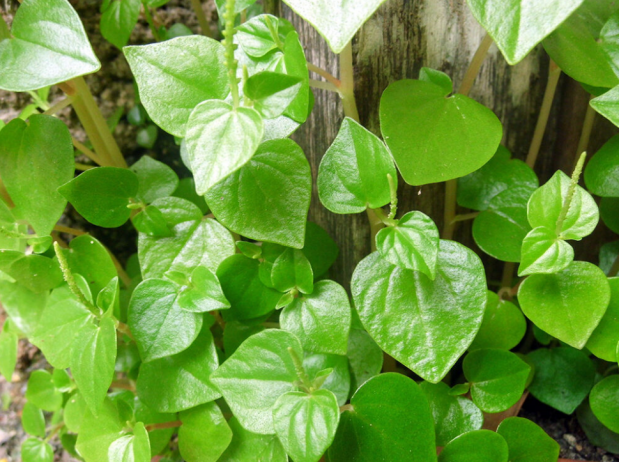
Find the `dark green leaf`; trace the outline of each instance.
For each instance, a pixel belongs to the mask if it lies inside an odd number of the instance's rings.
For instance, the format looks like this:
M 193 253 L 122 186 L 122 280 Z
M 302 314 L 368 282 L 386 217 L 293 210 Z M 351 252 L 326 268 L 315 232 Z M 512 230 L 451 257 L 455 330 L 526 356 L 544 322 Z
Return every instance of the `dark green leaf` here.
M 606 226 L 617 234 L 619 233 L 619 203 L 618 198 L 609 198 L 605 197 L 601 199 L 600 206 L 600 214 L 602 219 Z
M 617 374 L 608 376 L 596 384 L 591 391 L 589 400 L 592 411 L 597 418 L 608 428 L 618 434 L 619 428 L 618 420 L 619 410 L 619 397 L 618 393 L 619 387 L 619 377 Z
M 235 416 L 227 422 L 233 433 L 232 441 L 218 462 L 253 462 L 257 461 L 266 462 L 287 462 L 288 458 L 281 444 L 276 435 L 264 435 L 253 433 L 243 428 L 239 423 Z
M 188 462 L 216 462 L 229 445 L 232 438 L 232 432 L 216 403 L 212 402 L 180 413 L 180 419 L 183 424 L 179 430 L 178 439 L 179 451 L 184 460 Z
M 619 193 L 619 160 L 617 154 L 619 150 L 619 136 L 615 135 L 601 147 L 589 161 L 584 172 L 584 178 L 587 188 L 595 195 L 606 197 L 618 197 Z
M 438 462 L 508 462 L 508 446 L 505 440 L 501 435 L 489 430 L 478 430 L 469 432 L 461 435 L 448 443 L 439 455 Z
M 613 432 L 606 427 L 596 418 L 591 409 L 587 400 L 577 409 L 577 416 L 579 424 L 587 436 L 589 441 L 595 446 L 603 448 L 608 451 L 618 455 L 619 449 L 619 442 L 618 433 Z
M 177 188 L 179 184 L 179 179 L 175 172 L 167 165 L 150 157 L 145 155 L 136 162 L 130 168 L 138 177 L 139 186 L 137 194 L 138 199 L 147 203 L 151 203 L 157 199 L 164 197 L 171 196 Z
M 203 196 L 197 195 L 193 178 L 190 177 L 181 179 L 177 188 L 173 194 L 176 197 L 182 198 L 193 203 L 200 209 L 202 214 L 205 215 L 207 214 L 209 210 L 205 200 Z
M 499 298 L 494 292 L 488 291 L 486 305 L 483 319 L 481 327 L 469 348 L 471 350 L 486 348 L 495 348 L 509 350 L 515 347 L 522 339 L 525 334 L 527 326 L 525 319 L 520 309 L 510 302 Z
M 105 39 L 121 50 L 129 40 L 131 33 L 136 25 L 140 14 L 141 0 L 111 0 L 102 12 L 100 23 L 100 27 L 101 33 Z
M 556 462 L 559 455 L 559 445 L 538 426 L 533 422 L 527 419 L 518 417 L 509 417 L 500 424 L 497 431 L 506 440 L 509 450 L 509 458 L 510 462 Z
M 223 339 L 224 349 L 226 357 L 230 357 L 244 341 L 251 336 L 264 330 L 265 328 L 261 325 L 247 325 L 237 321 L 231 321 L 226 323 L 223 335 Z
M 349 334 L 347 354 L 351 375 L 351 391 L 354 392 L 369 379 L 379 374 L 383 365 L 383 352 L 366 331 L 356 328 L 352 328 Z
M 619 300 L 618 277 L 613 278 L 608 278 L 611 293 L 609 305 L 602 319 L 587 341 L 586 346 L 588 350 L 601 359 L 612 362 L 617 360 L 617 349 L 619 338 Z

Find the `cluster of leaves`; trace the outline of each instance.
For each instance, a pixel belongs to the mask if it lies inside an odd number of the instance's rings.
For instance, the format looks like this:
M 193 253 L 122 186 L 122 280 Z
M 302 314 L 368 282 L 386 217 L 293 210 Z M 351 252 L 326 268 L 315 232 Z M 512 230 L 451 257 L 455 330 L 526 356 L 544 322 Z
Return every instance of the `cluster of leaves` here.
M 15 365 L 18 339 L 24 337 L 41 349 L 52 368 L 31 373 L 21 422 L 31 436 L 21 447 L 24 462 L 53 461 L 50 439 L 58 436 L 68 452 L 89 462 L 146 461 L 161 453 L 170 461 L 293 461 L 297 462 L 386 460 L 512 462 L 558 460 L 559 446 L 532 422 L 516 417 L 505 419 L 495 431 L 483 429 L 485 417 L 515 407 L 528 389 L 537 399 L 565 413 L 577 411 L 581 424 L 596 444 L 617 451 L 618 415 L 618 284 L 618 241 L 602 246 L 600 267 L 575 260 L 571 242 L 590 235 L 601 218 L 618 233 L 618 136 L 613 137 L 588 162 L 583 173 L 588 191 L 577 185 L 586 159 L 581 155 L 571 178 L 559 171 L 541 187 L 533 170 L 501 146 L 502 125 L 492 111 L 463 94 L 454 94 L 449 75 L 423 67 L 418 79 L 393 82 L 384 92 L 379 106 L 382 140 L 348 116 L 318 168 L 317 185 L 321 204 L 338 215 L 366 212 L 383 228 L 374 236 L 375 251 L 359 262 L 351 282 L 354 310 L 344 288 L 327 277 L 339 250 L 323 229 L 307 220 L 312 184 L 311 169 L 301 148 L 288 137 L 308 117 L 313 105 L 306 59 L 296 31 L 288 21 L 263 13 L 238 24 L 236 16 L 254 1 L 220 1 L 224 40 L 160 30 L 163 42 L 122 48 L 136 79 L 140 100 L 129 119 L 155 137 L 157 127 L 179 138 L 182 159 L 194 177 L 181 180 L 170 167 L 146 155 L 128 168 L 112 165 L 90 168 L 76 177 L 71 133 L 63 123 L 52 115 L 27 113 L 0 130 L 0 173 L 10 201 L 0 203 L 0 300 L 9 317 L 0 334 L 0 372 L 10 380 Z M 617 6 L 590 0 L 524 2 L 469 0 L 471 10 L 512 65 L 541 42 L 559 67 L 593 93 L 592 107 L 618 125 Z M 0 88 L 31 93 L 45 102 L 47 87 L 100 69 L 76 13 L 66 0 L 23 0 L 10 31 L 0 28 Z M 519 264 L 519 293 L 489 291 L 482 261 L 473 250 L 441 236 L 431 217 L 411 210 L 397 219 L 397 173 L 411 186 L 458 179 L 458 205 L 477 211 L 472 233 L 480 250 L 501 261 Z M 336 53 L 344 52 L 353 35 L 383 2 L 374 0 L 326 6 L 321 0 L 286 0 L 290 7 L 317 29 Z M 92 225 L 114 228 L 130 220 L 139 233 L 137 254 L 122 268 L 99 241 L 88 235 L 76 237 L 64 249 L 51 235 L 68 202 Z M 140 13 L 141 2 L 113 0 L 103 3 L 102 33 L 119 48 L 125 45 Z M 384 352 L 414 373 L 420 383 L 402 374 L 382 373 Z M 146 1 L 145 12 L 164 3 Z M 543 347 L 528 351 L 534 339 Z

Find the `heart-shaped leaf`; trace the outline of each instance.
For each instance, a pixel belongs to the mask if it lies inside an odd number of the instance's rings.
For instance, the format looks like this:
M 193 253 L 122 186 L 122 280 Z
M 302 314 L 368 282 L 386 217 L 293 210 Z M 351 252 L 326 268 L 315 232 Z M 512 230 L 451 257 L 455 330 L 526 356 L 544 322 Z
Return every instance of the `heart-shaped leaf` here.
M 227 422 L 233 433 L 232 441 L 224 453 L 219 460 L 219 462 L 253 462 L 256 460 L 267 462 L 287 462 L 288 458 L 279 440 L 276 435 L 264 435 L 253 433 L 247 430 L 240 425 L 236 417 L 233 417 Z
M 124 423 L 121 419 L 118 409 L 114 402 L 107 397 L 95 417 L 95 415 L 84 404 L 76 406 L 76 411 L 81 410 L 79 432 L 76 444 L 76 449 L 85 460 L 102 461 L 108 461 L 108 450 L 111 444 L 123 435 Z
M 602 115 L 618 127 L 620 122 L 619 115 L 619 86 L 617 85 L 605 93 L 591 100 L 590 104 L 595 111 Z
M 197 313 L 229 308 L 230 304 L 224 295 L 219 281 L 216 275 L 204 267 L 200 266 L 195 268 L 190 277 L 190 286 L 182 288 L 176 302 L 181 309 Z
M 574 253 L 572 246 L 562 239 L 558 238 L 554 230 L 541 226 L 529 232 L 523 241 L 521 252 L 521 258 L 518 275 L 523 276 L 530 274 L 542 273 L 546 274 L 555 273 L 563 270 L 573 261 Z
M 301 79 L 283 74 L 266 71 L 255 74 L 247 80 L 244 86 L 244 96 L 253 101 L 253 106 L 264 118 L 269 119 L 277 117 L 282 114 L 299 93 L 302 85 Z
M 53 462 L 54 458 L 54 450 L 50 444 L 37 438 L 28 438 L 21 444 L 21 460 L 24 462 Z
M 440 454 L 438 460 L 440 462 L 508 462 L 508 446 L 505 440 L 501 435 L 489 430 L 477 430 L 462 434 L 447 444 Z
M 129 40 L 131 33 L 136 25 L 140 14 L 141 5 L 141 1 L 137 0 L 114 0 L 107 2 L 107 6 L 103 9 L 100 22 L 100 29 L 103 37 L 118 48 L 121 49 L 126 45 Z
M 345 405 L 350 396 L 349 396 L 351 381 L 351 375 L 349 371 L 349 362 L 345 356 L 330 354 L 307 354 L 303 360 L 303 366 L 311 382 L 316 384 L 315 388 L 328 390 L 335 395 L 339 406 Z
M 608 428 L 616 433 L 619 431 L 618 417 L 619 411 L 619 398 L 618 394 L 619 384 L 619 376 L 616 374 L 607 377 L 596 384 L 591 391 L 589 399 L 590 405 L 595 416 Z
M 148 462 L 151 457 L 151 453 L 149 441 L 149 434 L 142 422 L 137 422 L 133 428 L 133 434 L 123 436 L 112 443 L 108 450 L 108 457 L 110 462 Z
M 46 430 L 45 418 L 42 410 L 27 401 L 22 410 L 21 417 L 22 426 L 25 432 L 30 435 L 37 436 L 41 438 L 45 438 Z
M 255 58 L 261 58 L 271 51 L 282 48 L 288 34 L 295 30 L 288 20 L 267 14 L 264 14 L 251 18 L 237 27 L 237 31 L 235 38 L 238 42 L 242 50 L 248 55 Z
M 356 309 L 365 328 L 382 349 L 426 380 L 435 383 L 441 380 L 472 342 L 482 321 L 486 300 L 486 287 L 483 267 L 479 259 L 472 251 L 454 241 L 440 241 L 437 275 L 434 281 L 423 274 L 392 265 L 376 253 L 369 255 L 357 266 L 352 279 L 352 292 Z
M 213 402 L 184 411 L 179 416 L 182 424 L 178 434 L 179 451 L 183 459 L 188 462 L 216 462 L 228 446 L 232 438 L 232 433 L 218 405 Z
M 26 400 L 44 411 L 53 412 L 61 408 L 63 398 L 61 393 L 57 391 L 52 381 L 52 377 L 50 373 L 44 370 L 35 370 L 30 374 L 25 395 Z
M 304 294 L 310 294 L 314 291 L 312 266 L 302 251 L 297 249 L 286 248 L 273 262 L 271 269 L 270 279 L 275 289 L 283 293 L 295 289 Z
M 19 7 L 12 23 L 11 38 L 0 40 L 0 61 L 3 71 L 0 77 L 0 88 L 10 91 L 23 91 L 34 90 L 98 71 L 101 66 L 90 45 L 79 16 L 67 0 L 25 0 Z
M 560 449 L 558 443 L 545 433 L 545 431 L 533 422 L 525 418 L 515 417 L 510 417 L 502 421 L 497 430 L 497 433 L 504 437 L 508 445 L 510 462 L 554 462 L 558 460 Z
M 178 175 L 167 165 L 162 162 L 158 161 L 147 155 L 145 155 L 129 168 L 137 175 L 139 186 L 137 195 L 137 199 L 150 204 L 158 198 L 171 196 L 177 188 L 179 183 Z
M 390 85 L 384 92 L 381 98 L 380 109 L 381 130 L 385 141 L 388 146 L 405 181 L 413 186 L 445 181 L 464 176 L 480 168 L 491 158 L 498 148 L 502 135 L 502 127 L 500 122 L 492 111 L 466 96 L 458 94 L 449 97 L 445 89 L 434 84 L 418 80 L 401 80 Z M 454 162 L 455 152 L 459 153 L 458 162 Z
M 526 332 L 527 326 L 525 318 L 519 308 L 512 303 L 508 301 L 500 299 L 494 292 L 487 291 L 487 300 L 482 324 L 476 336 L 469 349 L 472 351 L 476 349 L 489 348 L 494 348 L 510 350 L 519 344 Z
M 596 356 L 607 361 L 617 361 L 618 357 L 617 347 L 619 339 L 619 292 L 618 277 L 608 279 L 611 291 L 610 301 L 604 316 L 588 340 L 586 347 Z
M 616 154 L 620 151 L 619 142 L 619 136 L 615 135 L 601 147 L 589 161 L 586 166 L 584 173 L 585 184 L 590 192 L 596 195 L 604 197 L 619 197 L 619 160 Z
M 551 335 L 578 349 L 582 349 L 605 313 L 610 299 L 610 289 L 605 274 L 595 265 L 585 262 L 572 262 L 566 269 L 558 273 L 550 274 L 537 274 L 529 276 L 519 287 L 518 299 L 525 315 L 540 328 Z

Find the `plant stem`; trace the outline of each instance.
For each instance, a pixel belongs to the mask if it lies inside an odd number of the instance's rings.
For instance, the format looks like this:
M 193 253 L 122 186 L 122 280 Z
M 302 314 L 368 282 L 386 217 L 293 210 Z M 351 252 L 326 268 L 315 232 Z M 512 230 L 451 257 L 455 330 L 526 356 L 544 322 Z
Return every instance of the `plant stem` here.
M 74 138 L 72 138 L 72 142 L 75 148 L 91 160 L 99 165 L 103 165 L 101 160 L 93 151 L 89 149 L 83 144 Z
M 10 39 L 11 37 L 10 31 L 6 22 L 2 16 L 1 14 L 0 16 L 0 41 L 4 40 L 5 39 Z
M 61 422 L 50 429 L 50 433 L 48 434 L 44 440 L 46 443 L 53 439 L 58 433 L 65 425 L 65 423 Z
M 390 190 L 390 211 L 388 215 L 388 219 L 395 219 L 397 212 L 398 201 L 397 192 L 397 187 L 395 181 L 390 174 L 387 174 L 387 178 Z
M 370 226 L 370 230 L 371 250 L 373 252 L 377 250 L 376 243 L 376 235 L 384 226 L 383 222 L 374 209 L 367 208 L 366 210 Z
M 68 96 L 53 105 L 48 109 L 43 112 L 44 115 L 53 115 L 57 113 L 66 107 L 72 104 L 73 98 L 72 96 Z
M 576 153 L 576 156 L 580 156 L 583 152 L 587 151 L 588 146 L 593 126 L 594 119 L 596 114 L 593 108 L 588 104 L 586 112 L 578 145 Z M 579 157 L 577 162 L 578 164 Z
M 58 232 L 64 233 L 76 236 L 80 236 L 83 235 L 88 234 L 87 232 L 73 228 L 62 225 L 55 225 L 53 229 Z
M 341 406 L 340 405 L 339 409 L 341 413 L 345 411 L 353 411 L 354 409 L 354 407 L 350 404 L 345 404 Z
M 312 388 L 312 384 L 309 379 L 304 369 L 302 360 L 299 357 L 293 348 L 288 347 L 288 352 L 292 359 L 293 363 L 295 367 L 296 373 L 299 379 L 305 387 L 309 390 Z
M 58 242 L 54 242 L 54 248 L 64 279 L 67 283 L 71 292 L 75 295 L 79 302 L 88 308 L 95 316 L 99 317 L 100 315 L 99 309 L 94 306 L 91 302 L 87 300 L 76 283 L 65 256 Z
M 460 214 L 456 215 L 452 221 L 452 223 L 453 223 L 470 220 L 476 218 L 479 214 L 481 212 L 472 212 L 470 213 L 464 214 Z
M 452 239 L 454 233 L 456 221 L 454 220 L 456 216 L 456 206 L 457 184 L 457 179 L 446 181 L 445 186 L 444 219 L 444 226 L 442 234 L 442 239 Z
M 200 0 L 191 0 L 192 7 L 197 17 L 200 28 L 201 28 L 202 34 L 208 37 L 212 37 L 209 21 L 207 19 L 203 9 L 202 4 Z
M 136 388 L 133 382 L 127 379 L 118 379 L 120 380 L 116 380 L 111 383 L 110 388 L 122 389 L 126 390 L 133 391 L 135 392 Z
M 76 161 L 75 165 L 75 169 L 81 171 L 85 171 L 90 169 L 95 168 L 95 166 L 82 163 L 77 163 Z
M 512 281 L 514 273 L 515 267 L 515 263 L 511 262 L 505 262 L 504 266 L 501 284 L 502 288 L 512 288 Z
M 236 75 L 237 71 L 237 61 L 234 56 L 234 52 L 237 47 L 234 43 L 233 38 L 235 31 L 234 23 L 236 15 L 234 11 L 235 5 L 235 0 L 226 0 L 226 10 L 224 15 L 225 23 L 225 30 L 223 31 L 225 50 L 225 55 L 226 65 L 228 69 L 228 78 L 233 102 L 233 106 L 235 109 L 239 107 L 239 93 L 238 86 L 239 80 Z
M 584 151 L 579 158 L 572 174 L 570 184 L 568 189 L 567 194 L 564 200 L 562 209 L 560 214 L 556 223 L 556 235 L 559 236 L 561 235 L 562 228 L 570 207 L 576 188 L 578 184 L 585 160 L 586 152 Z
M 540 148 L 550 113 L 558 81 L 561 74 L 561 69 L 555 64 L 553 60 L 550 59 L 547 84 L 537 122 L 526 160 L 526 164 L 532 168 L 534 168 Z
M 327 71 L 313 64 L 308 62 L 307 64 L 308 70 L 317 74 L 324 78 L 338 88 L 341 86 L 341 81 L 335 77 Z
M 126 335 L 133 340 L 134 340 L 134 338 L 128 325 L 119 321 L 118 323 L 117 321 L 116 327 L 117 331 L 125 335 Z
M 154 40 L 158 42 L 161 41 L 161 38 L 158 31 L 153 18 L 149 7 L 145 4 L 143 4 L 143 6 L 144 16 L 148 24 L 154 39 Z
M 114 254 L 106 247 L 106 251 L 107 250 L 116 269 L 120 279 L 126 287 L 129 287 L 132 281 Z
M 151 431 L 155 430 L 162 429 L 174 428 L 182 426 L 183 422 L 179 420 L 176 421 L 168 422 L 157 423 L 145 425 L 145 428 L 147 431 Z
M 342 51 L 339 56 L 340 72 L 340 78 L 341 84 L 340 86 L 341 94 L 345 116 L 352 118 L 359 123 L 359 115 L 355 99 L 354 90 L 354 74 L 353 67 L 352 46 L 350 41 Z
M 309 82 L 310 87 L 321 89 L 334 92 L 340 93 L 339 89 L 330 82 L 318 81 L 319 80 L 310 79 Z

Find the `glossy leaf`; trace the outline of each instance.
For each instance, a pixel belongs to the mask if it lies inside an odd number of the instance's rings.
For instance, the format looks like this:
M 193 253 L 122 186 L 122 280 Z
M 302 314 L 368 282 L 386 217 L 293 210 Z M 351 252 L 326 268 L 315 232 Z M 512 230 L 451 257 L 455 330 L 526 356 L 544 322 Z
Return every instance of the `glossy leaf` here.
M 270 278 L 274 288 L 281 292 L 287 292 L 294 289 L 298 290 L 304 294 L 310 294 L 314 291 L 312 266 L 301 250 L 286 248 L 275 260 L 272 265 Z
M 388 173 L 396 183 L 397 175 L 392 158 L 384 143 L 377 137 L 353 119 L 346 117 L 343 122 L 335 139 L 322 158 L 318 173 L 317 182 L 318 191 L 321 202 L 327 209 L 335 213 L 358 213 L 364 211 L 367 207 L 374 208 L 382 207 L 390 202 L 390 186 L 387 177 Z
M 518 417 L 510 417 L 502 421 L 497 430 L 497 433 L 504 437 L 508 445 L 510 462 L 556 462 L 558 458 L 560 449 L 559 445 L 538 426 L 533 422 L 527 419 Z
M 0 88 L 10 91 L 21 91 L 34 90 L 98 71 L 101 66 L 91 47 L 79 17 L 67 0 L 26 0 L 20 6 L 14 18 L 9 39 L 0 41 L 0 60 L 3 64 L 3 72 L 0 78 Z
M 144 46 L 125 47 L 124 52 L 139 89 L 141 101 L 152 120 L 164 130 L 176 136 L 184 137 L 187 123 L 191 113 L 196 106 L 205 100 L 224 99 L 229 92 L 224 56 L 224 46 L 217 41 L 201 35 L 193 35 Z
M 523 241 L 521 252 L 521 259 L 518 272 L 519 276 L 538 273 L 549 274 L 555 273 L 563 270 L 573 261 L 574 255 L 574 251 L 571 245 L 565 241 L 557 237 L 555 230 L 543 226 L 539 226 L 528 233 Z
M 35 370 L 30 375 L 25 395 L 27 401 L 39 408 L 49 412 L 57 411 L 62 406 L 62 394 L 57 391 L 53 384 L 51 374 L 43 370 Z
M 219 460 L 219 462 L 254 462 L 257 460 L 264 462 L 287 462 L 288 458 L 279 440 L 276 435 L 264 435 L 253 433 L 247 430 L 240 425 L 236 417 L 233 417 L 227 422 L 233 433 L 232 441 L 224 453 Z
M 151 203 L 157 199 L 164 197 L 171 196 L 177 188 L 179 183 L 178 175 L 167 165 L 148 156 L 146 154 L 129 168 L 137 175 L 139 186 L 136 198 L 147 203 Z
M 137 231 L 153 237 L 170 237 L 172 234 L 161 211 L 157 207 L 151 206 L 147 206 L 137 214 L 131 218 L 133 224 Z
M 317 283 L 312 294 L 299 297 L 283 309 L 280 318 L 281 328 L 297 335 L 305 350 L 319 353 L 346 354 L 348 337 L 351 321 L 351 309 L 346 291 L 338 284 L 332 281 L 325 280 Z
M 481 410 L 469 399 L 459 396 L 452 396 L 448 385 L 443 382 L 435 384 L 425 381 L 420 383 L 419 387 L 424 393 L 429 403 L 434 422 L 436 445 L 442 447 L 447 445 L 451 441 L 464 433 L 482 429 L 483 422 L 483 415 Z
M 612 362 L 617 360 L 617 349 L 619 338 L 619 300 L 618 277 L 613 278 L 608 278 L 611 294 L 609 304 L 603 317 L 598 325 L 589 338 L 586 344 L 586 348 L 596 356 L 604 360 Z
M 594 383 L 595 368 L 586 354 L 581 351 L 567 347 L 549 349 L 540 349 L 530 352 L 528 356 L 535 368 L 534 378 L 529 388 L 532 395 L 544 403 L 566 414 L 572 414 L 588 394 Z
M 179 417 L 183 424 L 180 428 L 178 437 L 179 443 L 179 451 L 184 460 L 188 462 L 214 462 L 218 460 L 229 444 L 232 438 L 232 432 L 223 416 L 221 411 L 216 403 L 208 403 L 180 413 Z
M 237 27 L 237 32 L 235 37 L 243 51 L 248 55 L 255 58 L 260 58 L 272 51 L 283 47 L 284 42 L 288 33 L 295 30 L 287 19 L 265 14 L 249 19 L 245 22 Z
M 351 391 L 354 392 L 369 379 L 379 374 L 383 365 L 383 352 L 366 331 L 356 328 L 352 328 L 349 334 L 347 353 L 351 375 Z
M 448 75 L 441 71 L 426 67 L 421 67 L 419 74 L 419 80 L 428 82 L 434 84 L 443 88 L 446 93 L 452 93 L 453 89 L 453 84 L 451 79 Z
M 448 443 L 438 457 L 438 462 L 508 462 L 508 446 L 505 440 L 501 435 L 489 430 L 476 430 L 461 435 Z
M 422 273 L 403 269 L 392 265 L 374 253 L 362 260 L 354 272 L 352 283 L 352 291 L 356 309 L 365 328 L 382 349 L 426 380 L 435 383 L 441 380 L 473 340 L 481 324 L 486 300 L 486 290 L 483 267 L 479 259 L 473 252 L 452 241 L 441 241 L 436 279 L 432 281 Z
M 267 119 L 271 119 L 277 117 L 282 114 L 299 93 L 302 84 L 301 80 L 295 77 L 268 71 L 264 71 L 254 75 L 247 80 L 244 86 L 244 96 L 253 101 L 253 106 L 260 115 Z
M 117 276 L 117 271 L 115 266 L 107 249 L 96 239 L 88 235 L 82 235 L 71 240 L 68 250 L 63 250 L 67 259 L 70 270 L 74 273 L 83 276 L 90 289 L 89 291 L 81 289 L 88 299 L 89 294 L 97 294 L 108 285 L 111 280 Z
M 87 170 L 71 181 L 58 188 L 58 192 L 67 199 L 84 218 L 95 225 L 108 228 L 112 228 L 120 226 L 128 220 L 131 210 L 127 208 L 130 199 L 136 196 L 139 187 L 137 176 L 131 171 L 127 169 L 114 167 L 100 167 Z
M 414 80 L 401 80 L 390 85 L 384 92 L 381 98 L 380 110 L 381 130 L 385 141 L 388 146 L 405 181 L 412 185 L 421 185 L 445 181 L 467 175 L 483 166 L 496 152 L 502 136 L 501 124 L 493 112 L 468 97 L 458 94 L 449 97 L 444 88 L 427 82 Z M 454 163 L 453 152 L 459 152 L 459 161 Z
M 526 332 L 527 324 L 521 310 L 509 301 L 500 299 L 494 292 L 488 291 L 486 304 L 482 324 L 472 343 L 469 348 L 470 351 L 477 349 L 494 348 L 510 350 L 519 344 Z
M 29 290 L 36 293 L 44 293 L 59 286 L 62 282 L 63 277 L 58 262 L 47 257 L 33 254 L 25 255 L 18 251 L 2 251 L 0 254 L 0 269 L 9 276 L 25 287 Z
M 133 426 L 133 435 L 126 435 L 118 439 L 111 444 L 108 450 L 109 462 L 149 462 L 151 459 L 151 454 L 149 442 L 149 435 L 142 422 L 138 422 Z
M 469 353 L 465 358 L 463 364 L 463 370 L 466 378 L 471 385 L 471 393 L 473 401 L 481 410 L 491 413 L 500 412 L 509 408 L 519 400 L 524 391 L 530 371 L 530 366 L 516 355 L 508 351 L 497 349 L 480 349 Z
M 269 141 L 261 144 L 251 160 L 239 170 L 211 189 L 206 196 L 207 202 L 217 219 L 229 229 L 248 238 L 272 242 L 299 249 L 303 247 L 307 213 L 310 204 L 311 184 L 311 176 L 310 167 L 302 150 L 295 142 L 289 139 Z
M 345 411 L 341 414 L 339 427 L 332 445 L 328 451 L 329 460 L 343 462 L 368 462 L 382 460 L 391 461 L 402 460 L 404 454 L 414 454 L 419 462 L 436 462 L 435 438 L 433 428 L 433 419 L 424 394 L 414 381 L 400 374 L 389 373 L 377 376 L 367 381 L 355 394 L 351 400 L 352 410 Z
M 37 234 L 44 236 L 49 234 L 65 209 L 66 201 L 56 190 L 74 177 L 74 157 L 71 136 L 65 124 L 57 118 L 45 115 L 32 115 L 28 125 L 20 119 L 13 119 L 0 133 L 0 172 L 4 184 L 11 198 L 22 215 L 32 226 Z M 2 53 L 0 44 L 0 63 Z
M 618 434 L 619 428 L 618 420 L 619 410 L 619 398 L 618 394 L 619 386 L 618 374 L 608 376 L 596 384 L 593 388 L 590 394 L 589 400 L 592 411 L 597 418 L 608 428 Z
M 529 276 L 520 286 L 518 296 L 521 308 L 526 316 L 540 328 L 551 335 L 576 348 L 582 348 L 604 315 L 610 298 L 610 288 L 604 273 L 595 265 L 585 262 L 573 262 L 564 270 L 558 273 L 550 274 L 537 274 Z
M 619 88 L 617 84 L 616 86 L 605 93 L 591 100 L 590 104 L 593 109 L 618 127 L 620 122 L 618 114 L 619 104 Z
M 141 2 L 138 0 L 111 0 L 102 12 L 100 23 L 100 30 L 104 38 L 118 48 L 121 49 L 126 45 L 129 40 L 131 33 L 136 25 L 140 14 Z
M 11 320 L 20 331 L 27 335 L 32 335 L 38 326 L 39 320 L 45 308 L 48 295 L 46 292 L 42 293 L 34 293 L 23 286 L 19 284 L 6 281 L 0 281 L 0 298 L 2 302 L 3 309 L 7 312 Z
M 617 154 L 619 150 L 619 136 L 615 135 L 601 147 L 589 161 L 586 166 L 584 173 L 585 184 L 590 192 L 596 195 L 604 197 L 618 197 L 619 193 L 619 162 Z
M 351 378 L 349 370 L 349 360 L 344 356 L 331 354 L 307 354 L 303 361 L 303 366 L 311 382 L 316 384 L 316 388 L 330 391 L 335 395 L 339 406 L 345 405 L 349 397 Z M 322 385 L 318 385 L 322 380 Z
M 190 280 L 190 286 L 181 289 L 179 296 L 176 302 L 181 309 L 197 313 L 229 308 L 230 304 L 224 295 L 217 276 L 207 269 L 199 265 L 192 273 Z
M 46 442 L 36 438 L 28 438 L 21 444 L 21 460 L 24 462 L 53 462 L 54 458 L 54 451 L 51 445 Z
M 111 399 L 106 398 L 96 416 L 87 408 L 84 409 L 82 418 L 79 429 L 76 445 L 76 449 L 85 460 L 96 462 L 109 462 L 108 451 L 111 444 L 123 435 L 124 426 L 124 422 L 121 421 L 117 407 Z
M 297 379 L 294 363 L 288 349 L 292 349 L 299 358 L 303 356 L 300 342 L 293 334 L 280 330 L 270 329 L 249 337 L 211 376 L 211 380 L 219 389 L 233 413 L 244 428 L 255 433 L 270 434 L 275 432 L 272 416 L 272 409 L 280 396 L 295 389 L 293 384 Z

